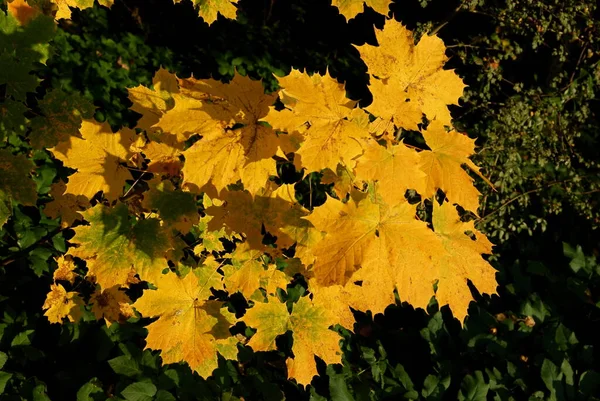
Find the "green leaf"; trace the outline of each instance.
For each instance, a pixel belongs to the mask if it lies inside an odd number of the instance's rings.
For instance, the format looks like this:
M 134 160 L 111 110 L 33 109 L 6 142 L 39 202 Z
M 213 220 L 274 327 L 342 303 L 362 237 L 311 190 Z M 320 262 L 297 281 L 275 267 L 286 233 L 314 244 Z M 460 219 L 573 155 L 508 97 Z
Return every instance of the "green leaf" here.
M 4 372 L 0 371 L 0 395 L 4 393 L 5 388 L 8 382 L 13 375 L 12 373 Z
M 78 390 L 77 395 L 77 401 L 98 401 L 102 400 L 106 398 L 103 391 L 101 387 L 99 386 L 100 382 L 97 378 L 93 378 L 93 379 L 86 383 Z
M 589 397 L 600 392 L 600 375 L 597 371 L 589 370 L 582 374 L 579 380 L 579 392 L 583 394 L 584 397 Z
M 332 401 L 356 401 L 348 388 L 344 375 L 336 372 L 332 364 L 327 367 L 327 375 L 329 378 L 329 388 Z
M 161 389 L 160 391 L 159 389 L 154 400 L 157 401 L 176 401 L 176 399 L 170 392 Z
M 2 369 L 3 368 L 5 364 L 8 359 L 8 358 L 7 354 L 1 351 L 0 352 L 0 369 Z
M 31 338 L 33 337 L 34 331 L 35 330 L 27 330 L 22 332 L 21 332 L 14 337 L 11 343 L 11 347 L 30 345 L 31 343 Z
M 128 377 L 133 378 L 138 376 L 142 374 L 139 363 L 128 356 L 124 355 L 112 359 L 108 361 L 109 364 L 115 373 Z
M 470 375 L 465 376 L 461 384 L 461 389 L 459 393 L 458 399 L 462 401 L 463 400 L 474 401 L 485 401 L 487 398 L 487 394 L 489 390 L 489 384 L 486 383 L 482 371 L 475 371 L 474 376 Z
M 156 386 L 150 382 L 136 382 L 126 387 L 120 394 L 128 401 L 151 401 L 153 396 L 156 394 L 157 390 Z

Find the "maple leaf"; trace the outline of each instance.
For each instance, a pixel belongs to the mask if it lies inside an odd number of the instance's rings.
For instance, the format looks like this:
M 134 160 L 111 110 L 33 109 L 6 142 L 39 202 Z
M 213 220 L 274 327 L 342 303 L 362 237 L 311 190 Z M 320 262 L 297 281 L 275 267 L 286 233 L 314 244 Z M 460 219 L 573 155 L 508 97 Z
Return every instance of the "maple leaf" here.
M 57 183 L 52 184 L 49 194 L 54 199 L 44 205 L 43 213 L 52 219 L 60 217 L 61 221 L 61 227 L 65 228 L 71 226 L 75 221 L 84 219 L 80 212 L 84 210 L 90 206 L 88 198 L 82 195 L 65 194 L 66 189 L 66 185 L 62 180 Z
M 182 167 L 182 163 L 180 159 L 182 152 L 178 147 L 165 143 L 153 141 L 148 141 L 140 150 L 149 160 L 147 170 L 149 172 L 174 177 L 179 175 Z
M 103 191 L 104 195 L 109 201 L 113 201 L 122 194 L 122 190 L 126 180 L 132 179 L 130 172 L 124 165 L 132 155 L 129 149 L 136 136 L 133 130 L 123 129 L 116 133 L 112 132 L 108 123 L 101 124 L 94 121 L 84 120 L 80 130 L 83 139 L 71 137 L 70 141 L 62 142 L 50 150 L 56 158 L 63 162 L 65 166 L 78 170 L 70 176 L 67 185 L 66 193 L 77 195 L 82 195 L 90 199 L 99 191 Z
M 71 19 L 71 12 L 70 8 L 77 8 L 82 10 L 88 8 L 93 7 L 94 3 L 94 0 L 51 0 L 58 8 L 55 17 L 56 20 L 63 19 Z M 99 4 L 106 7 L 111 7 L 114 1 L 112 0 L 98 0 Z
M 280 197 L 275 194 L 271 196 L 257 196 L 253 198 L 248 191 L 226 191 L 221 193 L 220 199 L 225 202 L 220 206 L 211 206 L 206 209 L 206 213 L 214 218 L 207 224 L 210 231 L 219 230 L 224 227 L 229 234 L 234 233 L 243 234 L 250 246 L 254 249 L 264 250 L 266 246 L 262 245 L 262 229 L 277 237 L 277 245 L 281 248 L 287 248 L 297 242 L 304 242 L 307 235 L 306 231 L 312 226 L 300 217 L 307 216 L 308 211 L 303 211 L 300 206 Z
M 380 14 L 386 15 L 388 14 L 389 6 L 392 0 L 332 0 L 332 6 L 338 7 L 340 14 L 344 16 L 348 20 L 350 20 L 363 11 L 365 5 L 370 7 Z
M 232 294 L 238 291 L 242 293 L 246 299 L 250 299 L 256 290 L 262 287 L 266 289 L 268 293 L 274 293 L 278 287 L 285 288 L 289 281 L 288 277 L 282 272 L 271 266 L 265 271 L 264 263 L 261 259 L 263 252 L 256 250 L 250 248 L 247 243 L 237 244 L 236 249 L 231 256 L 231 265 L 226 265 L 222 267 L 224 275 L 224 284 L 229 293 Z
M 482 293 L 495 294 L 497 285 L 495 278 L 496 271 L 487 261 L 482 258 L 482 254 L 491 254 L 493 244 L 483 234 L 474 228 L 474 221 L 462 222 L 455 208 L 451 203 L 445 202 L 441 205 L 434 201 L 432 220 L 435 233 L 440 239 L 446 252 L 437 254 L 439 267 L 439 277 L 438 290 L 436 294 L 440 306 L 448 304 L 456 317 L 462 322 L 467 314 L 468 304 L 473 299 L 466 280 L 472 281 L 473 285 Z M 466 233 L 471 233 L 474 238 Z
M 198 80 L 191 78 L 179 81 L 181 88 L 181 96 L 176 98 L 175 107 L 164 115 L 156 125 L 164 131 L 175 135 L 179 138 L 184 138 L 196 133 L 204 136 L 184 153 L 186 160 L 183 170 L 184 176 L 184 184 L 196 191 L 204 191 L 207 184 L 212 183 L 218 192 L 241 178 L 245 188 L 254 194 L 264 187 L 270 175 L 276 175 L 276 163 L 273 157 L 279 150 L 280 140 L 273 130 L 258 121 L 267 114 L 270 106 L 275 100 L 277 96 L 265 94 L 261 81 L 255 81 L 236 73 L 230 83 L 224 83 L 212 79 Z
M 217 20 L 218 13 L 219 14 L 228 19 L 236 19 L 237 9 L 234 4 L 237 4 L 237 0 L 192 0 L 192 2 L 197 9 L 200 17 L 202 17 L 205 22 L 210 25 Z M 180 2 L 183 0 L 174 0 L 175 4 Z
M 74 270 L 76 266 L 73 259 L 70 255 L 62 255 L 56 259 L 58 267 L 53 274 L 53 279 L 55 282 L 59 280 L 67 281 L 71 284 L 73 284 L 75 280 L 76 276 Z
M 140 85 L 134 88 L 128 88 L 128 96 L 133 104 L 130 108 L 143 116 L 137 121 L 137 127 L 150 133 L 156 131 L 153 127 L 167 111 L 174 106 L 174 101 L 173 96 L 179 93 L 179 85 L 175 74 L 169 73 L 166 69 L 160 68 L 155 74 L 152 82 L 154 87 L 150 88 Z M 172 145 L 176 140 L 160 137 L 164 140 L 167 139 L 167 143 Z
M 228 331 L 235 318 L 222 307 L 222 303 L 218 301 L 208 301 L 212 288 L 222 289 L 221 275 L 214 268 L 203 267 L 190 272 L 183 279 L 171 272 L 161 276 L 154 282 L 158 290 L 147 290 L 133 305 L 143 316 L 160 318 L 147 326 L 148 332 L 146 348 L 161 350 L 161 355 L 165 364 L 185 361 L 204 378 L 208 377 L 217 366 L 217 350 L 226 357 L 235 356 L 235 340 Z
M 81 318 L 82 314 L 81 308 L 84 304 L 79 295 L 75 292 L 67 292 L 63 286 L 59 284 L 51 284 L 51 288 L 42 307 L 46 311 L 44 314 L 50 323 L 61 323 L 66 316 L 70 322 L 76 322 Z
M 127 295 L 116 286 L 104 289 L 98 289 L 91 295 L 89 303 L 93 306 L 91 309 L 97 320 L 104 319 L 108 327 L 113 322 L 123 323 L 129 318 L 135 315 L 132 308 L 131 301 Z
M 468 210 L 477 213 L 481 193 L 473 186 L 473 180 L 461 166 L 465 164 L 491 186 L 490 182 L 480 173 L 479 169 L 469 158 L 474 152 L 475 141 L 467 136 L 454 131 L 447 132 L 441 122 L 433 121 L 422 134 L 427 144 L 431 150 L 420 152 L 420 168 L 427 176 L 426 188 L 422 194 L 425 198 L 433 196 L 438 188 L 443 190 L 450 201 L 459 204 Z
M 376 30 L 376 35 L 379 46 L 364 45 L 357 46 L 371 76 L 369 87 L 373 95 L 373 102 L 366 110 L 386 121 L 391 121 L 398 127 L 416 130 L 423 113 L 430 120 L 436 119 L 449 124 L 451 118 L 447 104 L 457 104 L 465 86 L 460 78 L 451 70 L 442 70 L 447 59 L 443 42 L 436 36 L 424 35 L 416 46 L 411 32 L 398 22 L 393 20 L 387 20 L 383 30 Z
M 357 202 L 344 203 L 331 199 L 316 209 L 309 218 L 316 227 L 328 233 L 313 251 L 316 260 L 311 270 L 315 279 L 309 279 L 309 285 L 318 302 L 332 302 L 336 300 L 357 310 L 370 310 L 374 313 L 382 313 L 388 305 L 394 303 L 393 290 L 397 290 L 401 299 L 417 307 L 425 308 L 434 294 L 433 285 L 438 282 L 437 296 L 441 305 L 448 304 L 455 315 L 462 321 L 466 315 L 468 305 L 472 297 L 466 281 L 473 277 L 473 284 L 482 292 L 495 293 L 495 271 L 480 255 L 491 252 L 491 245 L 484 235 L 475 230 L 473 222 L 465 223 L 461 222 L 455 209 L 448 204 L 442 207 L 434 206 L 434 232 L 424 223 L 415 218 L 416 207 L 405 202 L 392 207 L 372 201 L 370 196 Z M 346 308 L 336 313 L 340 317 L 338 323 L 347 324 L 351 321 Z M 477 236 L 476 242 L 464 233 L 469 231 Z
M 352 277 L 354 272 L 373 260 L 378 260 L 382 263 L 393 264 L 394 269 L 409 268 L 414 265 L 424 269 L 432 264 L 429 257 L 430 242 L 437 243 L 432 231 L 428 229 L 426 223 L 417 220 L 415 216 L 416 207 L 405 202 L 391 207 L 382 203 L 375 203 L 368 196 L 357 203 L 352 200 L 346 203 L 330 198 L 321 206 L 315 209 L 306 219 L 312 222 L 317 229 L 327 233 L 323 239 L 313 249 L 315 260 L 312 271 L 318 284 L 323 286 L 339 284 L 343 285 Z
M 167 266 L 166 253 L 171 247 L 169 238 L 161 227 L 160 220 L 155 218 L 139 219 L 131 219 L 126 204 L 119 204 L 111 208 L 99 204 L 83 212 L 85 220 L 89 222 L 90 226 L 79 226 L 74 228 L 75 236 L 69 241 L 78 247 L 68 250 L 71 255 L 84 259 L 87 263 L 89 276 L 94 276 L 103 289 L 125 284 L 131 271 L 135 271 L 143 279 L 150 281 Z
M 148 210 L 157 210 L 162 220 L 171 227 L 179 231 L 184 234 L 189 232 L 192 226 L 199 222 L 199 216 L 194 194 L 176 189 L 171 181 L 156 178 L 148 182 L 150 190 L 144 193 L 144 199 L 141 206 Z
M 13 200 L 24 205 L 35 205 L 37 198 L 37 194 L 36 185 L 30 177 L 30 173 L 34 168 L 34 164 L 24 155 L 13 155 L 8 149 L 0 149 L 0 171 L 2 171 L 2 181 L 0 181 L 0 203 L 5 204 L 10 208 L 10 201 Z
M 269 297 L 269 303 L 257 303 L 247 311 L 245 316 L 241 320 L 257 330 L 247 344 L 255 351 L 267 351 L 276 349 L 275 340 L 278 335 L 282 335 L 288 330 L 292 330 L 293 342 L 292 351 L 295 356 L 286 361 L 289 378 L 295 378 L 299 384 L 307 385 L 317 373 L 315 355 L 324 360 L 326 364 L 341 363 L 341 351 L 339 345 L 341 336 L 328 328 L 335 323 L 335 318 L 328 308 L 314 304 L 306 297 L 301 298 L 293 306 L 291 314 L 288 313 L 286 305 L 278 301 L 277 297 Z
M 413 189 L 422 195 L 425 191 L 426 187 L 426 175 L 419 168 L 420 157 L 418 153 L 402 144 L 394 145 L 382 146 L 375 141 L 371 141 L 365 152 L 357 161 L 357 165 L 355 172 L 357 178 L 366 181 L 377 181 L 377 191 L 381 196 L 385 203 L 392 206 L 405 200 L 404 196 L 407 189 Z
M 7 8 L 8 13 L 14 16 L 21 26 L 25 26 L 32 20 L 40 14 L 40 11 L 36 8 L 29 5 L 26 0 L 14 0 L 8 3 Z
M 218 193 L 229 185 L 236 182 L 240 179 L 239 167 L 239 162 L 243 157 L 243 150 L 239 142 L 239 138 L 236 134 L 222 132 L 223 134 L 210 139 L 206 138 L 201 139 L 188 149 L 184 153 L 186 161 L 182 170 L 184 177 L 184 187 L 196 193 L 204 192 L 215 198 Z
M 344 86 L 331 77 L 328 72 L 323 76 L 316 74 L 310 76 L 293 69 L 288 76 L 277 79 L 281 87 L 280 97 L 287 109 L 277 112 L 273 107 L 264 120 L 276 129 L 282 130 L 292 134 L 297 130 L 303 135 L 303 141 L 296 153 L 294 163 L 299 171 L 303 167 L 310 171 L 319 171 L 326 168 L 335 171 L 340 162 L 352 169 L 355 164 L 353 159 L 362 153 L 362 144 L 369 135 L 368 131 L 361 122 L 362 111 L 356 112 L 355 108 L 356 102 L 346 98 Z
M 352 188 L 355 181 L 355 175 L 344 166 L 339 163 L 335 172 L 329 169 L 324 170 L 321 179 L 321 184 L 333 184 L 333 190 L 336 195 L 339 199 L 344 199 L 350 192 Z M 364 155 L 357 160 L 361 161 Z

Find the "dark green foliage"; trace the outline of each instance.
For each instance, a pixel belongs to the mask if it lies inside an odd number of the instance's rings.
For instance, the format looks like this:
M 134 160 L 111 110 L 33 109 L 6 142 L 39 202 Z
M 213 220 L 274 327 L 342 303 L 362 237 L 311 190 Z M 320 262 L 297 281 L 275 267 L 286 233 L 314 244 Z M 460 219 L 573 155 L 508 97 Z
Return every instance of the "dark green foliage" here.
M 592 0 L 541 0 L 477 1 L 403 0 L 392 4 L 394 16 L 420 32 L 435 29 L 449 47 L 450 64 L 469 85 L 460 108 L 453 108 L 456 126 L 479 138 L 482 149 L 476 160 L 497 187 L 497 193 L 483 185 L 482 228 L 498 242 L 494 264 L 498 271 L 498 295 L 475 295 L 464 328 L 432 299 L 426 313 L 399 301 L 382 315 L 358 314 L 353 332 L 339 328 L 344 337 L 344 365 L 319 366 L 320 375 L 307 390 L 287 380 L 283 356 L 291 351 L 291 335 L 279 337 L 279 352 L 257 353 L 240 344 L 238 363 L 221 359 L 212 379 L 202 380 L 183 364 L 162 366 L 159 352 L 144 350 L 147 320 L 130 319 L 126 324 L 107 327 L 88 312 L 81 324 L 49 325 L 41 308 L 56 266 L 50 257 L 62 253 L 73 234 L 31 207 L 16 206 L 7 224 L 0 231 L 0 400 L 263 400 L 303 399 L 320 400 L 598 400 L 600 392 L 600 266 L 597 260 L 600 244 L 592 229 L 598 227 L 599 91 L 600 82 L 598 9 Z M 210 27 L 196 17 L 189 1 L 174 6 L 170 0 L 119 0 L 110 11 L 101 7 L 73 12 L 73 21 L 61 23 L 53 43 L 54 53 L 44 68 L 38 61 L 44 55 L 24 53 L 26 80 L 44 80 L 37 94 L 12 89 L 0 82 L 0 138 L 8 137 L 10 147 L 22 153 L 34 152 L 35 176 L 41 207 L 52 183 L 67 174 L 42 151 L 33 151 L 25 140 L 24 121 L 28 109 L 43 111 L 43 96 L 58 90 L 88 99 L 97 107 L 96 118 L 109 121 L 113 126 L 132 126 L 139 116 L 128 109 L 126 86 L 148 85 L 160 64 L 183 76 L 230 78 L 236 70 L 264 80 L 267 89 L 276 89 L 273 74 L 283 75 L 293 67 L 329 73 L 345 83 L 350 97 L 369 104 L 366 70 L 352 44 L 375 43 L 372 25 L 382 26 L 384 19 L 370 10 L 347 23 L 325 0 L 240 0 L 238 21 L 219 20 Z M 320 204 L 330 188 L 320 183 L 318 172 L 303 178 L 290 163 L 280 163 L 276 180 L 295 184 L 300 202 L 308 208 Z M 0 64 L 14 62 L 16 56 L 1 44 L 25 38 L 9 37 L 0 28 Z M 290 299 L 303 295 L 303 283 L 296 283 L 283 295 Z M 142 291 L 134 286 L 128 293 L 134 300 Z M 247 307 L 232 302 L 232 309 Z M 243 332 L 239 324 L 232 331 Z

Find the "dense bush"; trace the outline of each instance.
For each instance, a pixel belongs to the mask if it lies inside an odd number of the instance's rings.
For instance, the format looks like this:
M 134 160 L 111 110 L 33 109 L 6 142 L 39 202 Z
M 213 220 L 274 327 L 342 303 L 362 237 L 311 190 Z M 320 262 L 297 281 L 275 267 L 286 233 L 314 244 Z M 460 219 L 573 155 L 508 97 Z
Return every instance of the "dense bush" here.
M 355 334 L 344 332 L 344 365 L 320 366 L 321 375 L 309 390 L 287 381 L 281 352 L 255 353 L 243 346 L 239 364 L 223 360 L 211 379 L 204 381 L 183 364 L 162 366 L 159 352 L 142 351 L 146 331 L 139 320 L 109 327 L 88 315 L 81 324 L 49 325 L 41 310 L 55 264 L 49 256 L 60 254 L 73 234 L 32 206 L 18 206 L 0 233 L 0 399 L 54 400 L 153 399 L 332 399 L 336 400 L 423 399 L 598 400 L 600 377 L 598 334 L 600 330 L 600 266 L 596 260 L 600 249 L 596 230 L 599 225 L 599 153 L 600 17 L 593 1 L 403 1 L 391 4 L 394 17 L 422 33 L 436 30 L 449 48 L 450 64 L 468 84 L 461 106 L 452 110 L 456 125 L 480 141 L 479 163 L 498 191 L 482 186 L 481 227 L 498 243 L 494 264 L 498 270 L 499 296 L 478 296 L 463 327 L 432 300 L 426 313 L 399 301 L 382 315 L 357 314 Z M 110 10 L 102 7 L 73 12 L 72 22 L 62 22 L 52 43 L 53 51 L 45 66 L 33 61 L 27 67 L 43 80 L 36 96 L 10 95 L 0 68 L 0 108 L 7 111 L 27 105 L 33 110 L 26 116 L 43 113 L 43 98 L 56 89 L 89 100 L 98 108 L 95 117 L 116 126 L 133 126 L 138 116 L 130 110 L 125 88 L 148 83 L 160 64 L 182 76 L 231 78 L 235 70 L 266 81 L 267 89 L 277 87 L 272 74 L 285 75 L 292 67 L 324 72 L 346 82 L 350 97 L 369 104 L 366 69 L 353 45 L 375 42 L 372 25 L 381 27 L 385 18 L 370 10 L 347 23 L 327 1 L 240 1 L 237 21 L 220 19 L 210 27 L 195 16 L 190 2 L 128 0 L 116 3 Z M 34 151 L 37 193 L 48 194 L 51 184 L 67 173 L 43 151 Z M 0 131 L 11 146 L 31 151 L 22 131 L 25 122 L 2 117 Z M 4 52 L 0 62 L 22 62 L 25 57 Z M 324 196 L 325 187 L 311 184 L 311 198 Z M 0 28 L 0 46 L 14 41 Z M 82 116 L 90 111 L 79 99 Z M 288 338 L 281 338 L 282 347 L 290 346 Z

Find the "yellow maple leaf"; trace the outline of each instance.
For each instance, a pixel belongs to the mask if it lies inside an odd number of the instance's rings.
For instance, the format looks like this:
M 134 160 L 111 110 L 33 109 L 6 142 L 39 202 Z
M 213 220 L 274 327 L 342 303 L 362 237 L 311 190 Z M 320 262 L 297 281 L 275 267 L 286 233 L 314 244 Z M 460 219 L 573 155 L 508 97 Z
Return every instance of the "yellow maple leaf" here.
M 82 10 L 86 8 L 93 7 L 94 3 L 94 0 L 51 0 L 58 8 L 55 17 L 56 20 L 63 19 L 71 19 L 71 12 L 70 8 L 78 8 Z M 100 5 L 108 7 L 111 7 L 114 1 L 112 0 L 98 0 Z
M 149 141 L 140 149 L 149 161 L 147 169 L 148 172 L 174 177 L 179 175 L 181 171 L 183 162 L 179 159 L 183 152 L 176 146 L 170 145 L 166 143 L 156 142 L 157 141 Z
M 369 196 L 357 202 L 342 203 L 331 198 L 308 217 L 317 228 L 327 232 L 324 238 L 314 249 L 315 262 L 312 268 L 314 279 L 309 279 L 309 285 L 317 301 L 326 302 L 341 299 L 341 304 L 360 310 L 370 310 L 374 313 L 382 313 L 388 305 L 394 303 L 394 289 L 398 291 L 400 298 L 416 307 L 425 308 L 433 294 L 434 283 L 438 283 L 437 295 L 441 305 L 448 304 L 455 315 L 462 321 L 466 315 L 468 305 L 472 298 L 466 280 L 472 278 L 473 284 L 482 292 L 495 293 L 495 271 L 480 255 L 491 252 L 491 245 L 484 235 L 475 230 L 472 223 L 461 223 L 455 208 L 447 204 L 441 208 L 434 205 L 434 232 L 415 217 L 415 206 L 404 202 L 392 207 L 372 201 Z M 347 324 L 351 321 L 346 308 L 337 312 L 339 324 Z M 475 233 L 477 240 L 472 240 L 464 231 Z
M 467 222 L 462 222 L 455 208 L 451 203 L 445 202 L 441 205 L 434 201 L 432 220 L 435 233 L 440 239 L 446 252 L 438 253 L 439 278 L 438 289 L 436 296 L 441 306 L 448 304 L 456 317 L 462 322 L 467 314 L 468 305 L 472 299 L 470 291 L 467 285 L 467 280 L 471 280 L 474 286 L 482 293 L 495 294 L 497 285 L 495 278 L 496 271 L 487 261 L 482 258 L 482 254 L 491 254 L 493 245 L 484 234 L 475 229 L 473 221 Z
M 76 195 L 82 195 L 90 199 L 99 191 L 103 191 L 105 197 L 110 201 L 117 199 L 122 193 L 125 181 L 133 178 L 125 165 L 132 155 L 129 149 L 131 145 L 135 140 L 136 136 L 133 130 L 123 129 L 116 133 L 113 133 L 108 123 L 101 124 L 94 121 L 84 120 L 80 132 L 83 138 L 70 137 L 70 141 L 63 142 L 50 150 L 56 158 L 63 162 L 66 166 L 77 170 L 69 179 L 66 189 L 66 193 Z
M 375 141 L 371 141 L 365 152 L 357 161 L 357 165 L 355 172 L 357 179 L 377 182 L 377 191 L 381 196 L 385 203 L 392 206 L 405 200 L 404 196 L 407 189 L 413 189 L 422 195 L 425 191 L 426 187 L 426 176 L 424 172 L 419 169 L 420 158 L 418 153 L 402 144 L 383 146 Z
M 422 195 L 427 198 L 433 196 L 438 188 L 443 190 L 448 198 L 453 203 L 457 203 L 476 214 L 479 207 L 479 200 L 480 192 L 473 186 L 473 180 L 461 166 L 465 164 L 489 184 L 492 185 L 480 172 L 478 167 L 468 158 L 474 153 L 475 140 L 471 139 L 466 135 L 453 131 L 447 132 L 442 122 L 432 121 L 427 130 L 422 132 L 426 142 L 431 150 L 420 152 L 420 168 L 426 175 L 426 187 Z
M 267 114 L 270 106 L 275 100 L 276 96 L 265 94 L 261 81 L 255 81 L 236 73 L 231 82 L 225 83 L 211 79 L 197 80 L 192 78 L 179 80 L 182 94 L 175 98 L 175 107 L 164 115 L 156 125 L 165 132 L 170 133 L 183 140 L 193 134 L 199 134 L 203 137 L 184 153 L 186 161 L 183 169 L 184 184 L 194 191 L 210 191 L 208 184 L 214 185 L 213 195 L 241 178 L 245 188 L 254 194 L 266 185 L 269 175 L 276 175 L 276 164 L 273 158 L 280 148 L 280 140 L 273 130 L 258 121 Z
M 363 11 L 365 5 L 370 7 L 380 14 L 386 15 L 388 14 L 389 6 L 392 0 L 332 0 L 332 5 L 338 7 L 340 13 L 348 20 L 353 19 L 357 15 Z
M 308 172 L 321 170 L 327 168 L 335 171 L 339 162 L 351 168 L 355 166 L 354 158 L 362 153 L 362 143 L 369 135 L 368 131 L 361 122 L 361 118 L 354 111 L 356 103 L 346 97 L 344 86 L 331 77 L 328 72 L 323 76 L 316 74 L 310 76 L 293 69 L 288 76 L 278 79 L 281 88 L 280 97 L 287 109 L 279 112 L 272 108 L 265 120 L 276 129 L 286 131 L 292 135 L 296 130 L 303 135 L 303 141 L 296 153 L 294 163 L 298 169 L 305 168 Z
M 103 288 L 109 288 L 118 285 L 125 285 L 131 272 L 135 271 L 142 279 L 150 281 L 167 266 L 166 253 L 172 246 L 169 238 L 158 219 L 154 218 L 138 219 L 131 219 L 126 204 L 120 204 L 111 208 L 99 204 L 82 213 L 90 225 L 74 227 L 75 236 L 69 241 L 78 247 L 71 247 L 68 253 L 86 261 L 89 276 L 95 276 L 98 284 Z
M 76 322 L 81 318 L 82 314 L 81 307 L 83 306 L 83 302 L 80 297 L 76 292 L 67 292 L 61 284 L 52 284 L 51 289 L 47 296 L 42 308 L 46 310 L 44 314 L 48 319 L 50 323 L 63 323 L 63 318 L 67 317 L 70 322 Z
M 97 320 L 104 319 L 107 325 L 109 327 L 111 323 L 116 322 L 122 323 L 134 315 L 134 312 L 129 298 L 124 292 L 120 290 L 118 286 L 114 286 L 106 289 L 98 289 L 91 295 L 89 303 L 93 306 L 91 309 Z
M 293 378 L 302 385 L 307 385 L 317 373 L 315 355 L 324 360 L 326 364 L 341 363 L 340 335 L 328 328 L 335 323 L 336 319 L 328 308 L 314 304 L 306 297 L 301 298 L 293 306 L 292 313 L 288 313 L 286 305 L 278 301 L 277 297 L 268 297 L 268 303 L 257 303 L 247 311 L 242 320 L 249 326 L 257 330 L 250 340 L 247 345 L 252 347 L 254 351 L 267 351 L 276 349 L 275 342 L 276 337 L 283 334 L 288 330 L 292 330 L 293 342 L 292 350 L 295 358 L 287 358 L 288 378 Z
M 221 193 L 220 199 L 225 202 L 220 206 L 212 206 L 206 209 L 206 213 L 213 217 L 208 224 L 209 232 L 224 228 L 228 234 L 236 233 L 243 234 L 251 248 L 262 250 L 266 249 L 262 242 L 262 227 L 269 233 L 277 237 L 277 244 L 279 248 L 287 248 L 296 243 L 305 244 L 311 235 L 310 230 L 312 225 L 302 218 L 309 213 L 296 203 L 292 203 L 287 199 L 278 196 L 279 192 L 275 192 L 270 196 L 252 196 L 248 191 L 226 191 Z
M 239 142 L 239 137 L 234 133 L 227 133 L 223 132 L 223 134 L 212 138 L 204 138 L 200 140 L 184 152 L 186 161 L 182 170 L 184 178 L 183 186 L 193 192 L 198 193 L 203 192 L 212 197 L 216 197 L 220 191 L 226 189 L 228 185 L 235 183 L 240 179 L 239 163 L 243 156 L 243 149 Z
M 274 293 L 277 288 L 286 288 L 290 278 L 284 273 L 278 270 L 272 265 L 265 269 L 264 263 L 261 259 L 263 252 L 258 250 L 251 249 L 246 242 L 238 245 L 236 249 L 231 256 L 231 265 L 226 265 L 222 267 L 224 275 L 224 283 L 226 288 L 230 294 L 238 291 L 242 293 L 246 299 L 251 299 L 253 294 L 260 288 L 264 288 L 269 293 Z
M 333 188 L 334 192 L 339 199 L 344 199 L 350 192 L 352 188 L 355 181 L 355 175 L 347 168 L 343 164 L 338 164 L 335 172 L 329 169 L 324 170 L 323 175 L 321 179 L 321 183 L 326 184 L 333 184 Z M 360 161 L 365 155 L 358 159 Z
M 162 68 L 160 68 L 155 74 L 153 78 L 153 87 L 150 88 L 140 85 L 134 88 L 128 88 L 128 96 L 133 104 L 130 108 L 143 116 L 137 123 L 137 127 L 150 133 L 154 133 L 155 129 L 153 127 L 167 111 L 171 109 L 174 105 L 173 96 L 179 93 L 179 87 L 177 79 L 175 75 Z M 169 143 L 175 142 L 170 139 Z
M 358 48 L 371 76 L 370 89 L 373 95 L 373 103 L 366 109 L 383 120 L 393 122 L 395 126 L 410 129 L 416 129 L 423 113 L 430 120 L 436 119 L 448 124 L 451 119 L 447 104 L 457 104 L 465 86 L 460 78 L 451 70 L 442 70 L 447 59 L 443 42 L 436 36 L 424 35 L 416 46 L 412 34 L 400 23 L 394 20 L 387 20 L 383 30 L 375 30 L 379 46 L 363 45 Z
M 65 194 L 66 189 L 66 185 L 62 180 L 57 183 L 52 184 L 49 195 L 51 195 L 53 200 L 44 205 L 43 211 L 48 217 L 53 218 L 61 217 L 61 227 L 65 228 L 71 226 L 75 221 L 84 219 L 80 212 L 81 212 L 90 206 L 88 198 L 82 195 L 75 195 L 69 193 Z
M 203 377 L 208 377 L 217 366 L 217 350 L 226 357 L 235 356 L 235 342 L 228 330 L 235 318 L 223 308 L 221 302 L 208 300 L 211 288 L 222 289 L 221 275 L 214 268 L 204 267 L 188 273 L 183 279 L 171 272 L 157 278 L 155 284 L 158 290 L 148 290 L 132 305 L 145 317 L 159 317 L 156 321 L 147 326 L 148 332 L 146 348 L 160 350 L 164 364 L 182 362 L 186 362 Z
M 58 267 L 53 274 L 53 279 L 55 282 L 59 280 L 67 281 L 71 284 L 73 284 L 75 280 L 76 276 L 74 270 L 76 266 L 71 255 L 62 255 L 56 259 Z
M 381 203 L 375 203 L 368 197 L 358 202 L 350 201 L 346 203 L 330 198 L 321 206 L 315 209 L 311 215 L 306 218 L 312 222 L 316 228 L 326 233 L 325 238 L 315 246 L 313 252 L 316 259 L 313 266 L 312 271 L 318 284 L 325 285 L 345 284 L 354 273 L 372 260 L 386 261 L 396 264 L 408 269 L 415 264 L 424 269 L 431 264 L 428 253 L 433 239 L 435 246 L 435 238 L 432 231 L 427 228 L 426 223 L 417 220 L 415 216 L 416 206 L 404 202 L 391 207 Z
M 205 22 L 210 25 L 217 20 L 218 13 L 219 14 L 228 19 L 236 19 L 237 9 L 235 6 L 238 0 L 192 0 L 193 4 L 197 8 L 199 16 L 202 17 Z M 174 0 L 174 3 L 178 3 L 183 0 Z

